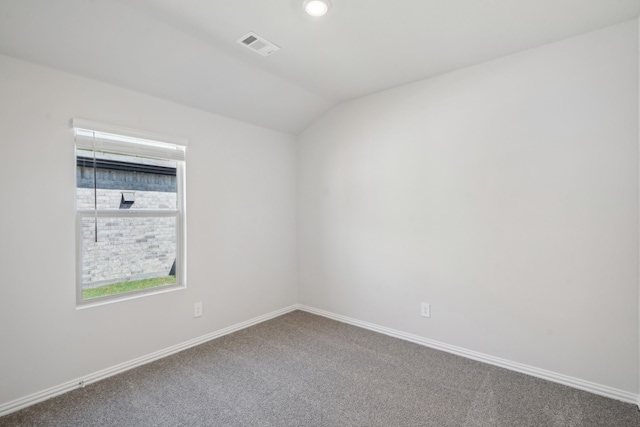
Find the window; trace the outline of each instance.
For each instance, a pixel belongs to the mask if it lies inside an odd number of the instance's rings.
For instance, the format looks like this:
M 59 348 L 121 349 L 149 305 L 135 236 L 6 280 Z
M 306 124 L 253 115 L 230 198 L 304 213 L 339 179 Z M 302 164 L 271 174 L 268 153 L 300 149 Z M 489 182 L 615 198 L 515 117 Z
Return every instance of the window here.
M 186 283 L 185 226 L 185 164 L 186 140 L 168 137 L 162 137 L 144 132 L 77 119 L 73 119 L 76 156 L 76 197 L 77 219 L 76 229 L 77 253 L 77 305 L 90 304 L 184 287 Z

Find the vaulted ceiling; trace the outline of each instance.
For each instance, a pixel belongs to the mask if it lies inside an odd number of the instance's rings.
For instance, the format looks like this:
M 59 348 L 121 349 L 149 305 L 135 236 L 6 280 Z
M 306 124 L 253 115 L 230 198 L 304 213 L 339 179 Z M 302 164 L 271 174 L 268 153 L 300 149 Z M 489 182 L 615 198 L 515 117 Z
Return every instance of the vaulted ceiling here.
M 296 134 L 333 106 L 344 101 L 636 18 L 640 13 L 640 0 L 332 0 L 333 7 L 324 18 L 312 18 L 304 13 L 301 0 L 0 0 L 0 53 L 38 63 L 269 128 Z M 281 50 L 268 57 L 262 57 L 237 44 L 236 40 L 251 30 L 279 46 Z

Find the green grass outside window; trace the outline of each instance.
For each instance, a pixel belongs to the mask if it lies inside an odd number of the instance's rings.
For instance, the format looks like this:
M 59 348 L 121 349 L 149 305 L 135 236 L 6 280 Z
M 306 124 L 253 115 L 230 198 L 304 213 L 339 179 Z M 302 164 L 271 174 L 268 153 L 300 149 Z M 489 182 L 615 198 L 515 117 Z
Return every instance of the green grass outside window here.
M 132 291 L 150 288 L 175 283 L 176 278 L 173 276 L 159 276 L 161 277 L 156 277 L 144 279 L 119 282 L 91 288 L 83 288 L 82 295 L 83 299 L 88 299 L 111 295 L 124 293 Z

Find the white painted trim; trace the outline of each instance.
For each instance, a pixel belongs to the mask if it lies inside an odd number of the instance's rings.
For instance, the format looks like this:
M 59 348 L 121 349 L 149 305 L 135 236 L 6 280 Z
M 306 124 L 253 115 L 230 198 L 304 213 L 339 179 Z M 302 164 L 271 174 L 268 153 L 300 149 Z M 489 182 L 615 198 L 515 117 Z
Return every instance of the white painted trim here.
M 428 347 L 514 371 L 522 373 L 606 397 L 629 403 L 640 405 L 640 395 L 584 380 L 496 357 L 433 340 L 355 319 L 304 305 L 298 304 L 298 309 L 304 311 L 363 328 Z
M 123 135 L 128 137 L 156 141 L 171 144 L 179 145 L 184 147 L 188 146 L 189 140 L 186 138 L 160 134 L 143 130 L 135 129 L 117 125 L 103 123 L 79 118 L 72 118 L 70 124 L 72 128 L 83 129 L 117 135 Z
M 168 356 L 215 339 L 260 323 L 296 310 L 300 310 L 411 342 L 489 364 L 583 390 L 606 397 L 640 406 L 640 395 L 635 394 L 606 386 L 492 356 L 392 329 L 300 304 L 295 304 L 196 338 L 117 365 L 15 400 L 0 405 L 0 417 L 32 405 L 109 377 Z
M 24 397 L 0 405 L 0 417 L 62 394 L 109 377 L 146 364 L 198 345 L 263 322 L 298 309 L 298 304 L 283 308 L 202 336 L 158 351 L 70 381 Z

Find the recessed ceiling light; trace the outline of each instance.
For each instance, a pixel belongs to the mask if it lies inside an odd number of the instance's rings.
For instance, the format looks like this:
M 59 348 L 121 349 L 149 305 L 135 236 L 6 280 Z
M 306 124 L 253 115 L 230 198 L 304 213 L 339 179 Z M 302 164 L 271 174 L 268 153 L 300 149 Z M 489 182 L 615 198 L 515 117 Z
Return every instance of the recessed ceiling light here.
M 305 0 L 304 4 L 304 8 L 307 14 L 315 17 L 319 17 L 325 15 L 331 6 L 331 2 L 328 0 Z

